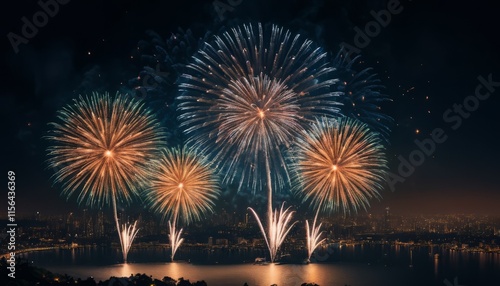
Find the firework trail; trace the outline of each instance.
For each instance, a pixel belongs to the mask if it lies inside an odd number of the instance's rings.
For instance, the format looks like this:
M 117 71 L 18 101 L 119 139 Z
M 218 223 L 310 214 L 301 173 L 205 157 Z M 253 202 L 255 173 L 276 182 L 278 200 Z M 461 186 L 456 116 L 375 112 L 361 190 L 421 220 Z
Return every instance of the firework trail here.
M 325 239 L 320 240 L 322 233 L 320 230 L 321 228 L 322 223 L 321 223 L 317 226 L 316 227 L 317 218 L 319 213 L 319 209 L 318 209 L 314 218 L 312 226 L 310 228 L 308 220 L 306 220 L 306 237 L 307 241 L 308 257 L 308 261 L 310 261 L 310 259 L 314 251 Z
M 336 121 L 323 118 L 314 124 L 309 132 L 305 133 L 299 140 L 293 152 L 293 157 L 297 183 L 295 191 L 301 195 L 304 201 L 310 200 L 312 206 L 316 209 L 321 209 L 325 211 L 336 211 L 340 209 L 345 213 L 352 209 L 356 211 L 369 205 L 369 198 L 379 197 L 379 192 L 387 167 L 383 145 L 377 133 L 371 132 L 366 124 L 354 119 L 344 117 Z
M 284 203 L 283 203 L 279 212 L 278 212 L 277 208 L 271 215 L 271 222 L 270 222 L 267 235 L 263 225 L 260 220 L 259 216 L 257 214 L 252 208 L 248 208 L 253 214 L 257 221 L 261 231 L 264 235 L 264 237 L 270 253 L 270 259 L 272 263 L 275 260 L 280 246 L 296 222 L 294 222 L 290 225 L 292 217 L 294 212 L 290 210 L 290 207 L 284 210 Z
M 181 236 L 183 229 L 177 230 L 175 226 L 175 221 L 172 225 L 170 221 L 168 222 L 169 226 L 169 238 L 171 246 L 171 261 L 175 260 L 174 259 L 175 254 L 177 250 L 183 242 L 184 240 Z
M 56 170 L 53 176 L 54 181 L 62 185 L 62 194 L 69 198 L 76 194 L 78 203 L 90 206 L 102 206 L 112 204 L 117 231 L 119 235 L 125 263 L 127 258 L 127 253 L 137 232 L 136 224 L 130 225 L 124 224 L 120 226 L 117 214 L 117 201 L 130 202 L 134 196 L 138 195 L 139 188 L 144 186 L 148 174 L 147 170 L 149 161 L 155 157 L 156 150 L 162 143 L 162 136 L 163 132 L 156 120 L 142 104 L 129 96 L 117 94 L 113 99 L 108 93 L 102 94 L 95 93 L 91 96 L 80 98 L 58 112 L 59 123 L 49 123 L 52 129 L 47 137 L 51 144 L 48 149 L 48 165 Z
M 392 101 L 387 95 L 381 92 L 384 88 L 376 74 L 372 73 L 372 68 L 365 68 L 358 71 L 356 67 L 360 64 L 360 54 L 351 60 L 346 57 L 346 52 L 343 47 L 333 60 L 333 65 L 335 69 L 334 75 L 340 80 L 337 89 L 343 94 L 338 98 L 343 104 L 341 108 L 343 115 L 357 119 L 367 124 L 372 131 L 379 132 L 382 138 L 387 144 L 390 131 L 390 127 L 393 123 L 393 119 L 382 112 L 382 104 Z
M 334 99 L 337 94 L 330 91 L 330 86 L 336 82 L 331 76 L 333 68 L 328 65 L 326 53 L 312 42 L 279 27 L 264 28 L 260 24 L 236 27 L 215 38 L 214 42 L 208 43 L 193 57 L 192 63 L 187 65 L 186 71 L 181 77 L 179 103 L 181 126 L 185 127 L 185 133 L 191 136 L 190 143 L 204 152 L 213 154 L 224 183 L 232 183 L 235 179 L 239 181 L 239 189 L 245 186 L 251 188 L 254 192 L 266 188 L 268 193 L 268 237 L 273 231 L 273 222 L 272 199 L 273 189 L 282 189 L 290 181 L 286 164 L 282 154 L 315 116 L 334 116 L 338 113 L 337 103 Z
M 213 211 L 214 201 L 219 196 L 219 188 L 217 179 L 208 162 L 205 158 L 198 153 L 189 151 L 186 147 L 183 148 L 165 149 L 152 172 L 151 177 L 151 184 L 147 191 L 146 197 L 150 203 L 153 210 L 162 214 L 164 218 L 170 217 L 172 221 L 169 225 L 170 232 L 169 236 L 172 247 L 172 261 L 177 249 L 183 241 L 180 237 L 182 229 L 177 232 L 176 227 L 178 221 L 181 220 L 187 224 L 193 221 L 197 221 L 202 219 L 204 214 Z
M 121 245 L 123 256 L 124 261 L 126 262 L 127 260 L 128 253 L 132 245 L 133 241 L 139 230 L 136 226 L 137 226 L 137 221 L 133 222 L 135 223 L 129 225 L 127 224 L 122 224 L 121 227 L 121 233 L 119 233 L 119 236 L 121 241 Z

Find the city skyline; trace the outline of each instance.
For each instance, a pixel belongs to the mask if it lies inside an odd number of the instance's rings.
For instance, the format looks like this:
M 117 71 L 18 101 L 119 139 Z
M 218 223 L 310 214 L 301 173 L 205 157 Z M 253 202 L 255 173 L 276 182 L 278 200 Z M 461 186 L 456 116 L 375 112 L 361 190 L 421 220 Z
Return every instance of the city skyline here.
M 455 234 L 455 240 L 466 239 L 467 236 L 472 235 L 480 239 L 489 236 L 493 238 L 500 236 L 500 216 L 460 214 L 446 215 L 421 215 L 405 216 L 394 214 L 387 207 L 383 213 L 360 215 L 356 217 L 323 217 L 322 221 L 324 225 L 325 237 L 333 240 L 354 238 L 354 235 L 376 234 L 393 239 L 398 239 L 398 235 L 405 234 L 410 236 L 414 234 Z M 92 212 L 86 209 L 82 209 L 62 215 L 44 215 L 38 212 L 26 217 L 20 217 L 18 221 L 23 221 L 28 224 L 20 227 L 20 234 L 29 232 L 39 238 L 52 239 L 68 239 L 77 241 L 81 239 L 86 243 L 91 243 L 93 238 L 103 238 L 108 241 L 119 241 L 114 235 L 114 221 L 102 211 Z M 260 237 L 257 223 L 249 215 L 223 211 L 211 215 L 207 223 L 195 223 L 187 229 L 189 233 L 196 233 L 196 235 L 188 235 L 188 243 L 207 243 L 209 237 L 227 239 L 234 245 L 238 237 L 249 239 L 256 239 L 262 243 L 265 241 Z M 156 217 L 154 213 L 126 213 L 122 212 L 118 214 L 121 220 L 126 221 L 139 220 L 143 225 L 138 241 L 144 240 L 152 235 L 158 240 L 168 244 L 166 222 Z M 304 230 L 298 226 L 293 229 L 291 239 L 305 241 Z M 41 229 L 34 227 L 38 222 L 44 225 Z M 49 235 L 45 235 L 39 231 L 53 233 Z M 59 235 L 53 230 L 62 231 Z M 235 233 L 226 232 L 231 231 Z
M 423 245 L 427 243 L 454 246 L 465 244 L 471 247 L 476 247 L 474 251 L 481 251 L 481 245 L 491 245 L 494 251 L 500 252 L 500 248 L 495 242 L 500 236 L 500 216 L 495 217 L 482 215 L 434 215 L 404 216 L 393 214 L 387 208 L 384 213 L 376 215 L 369 214 L 352 218 L 322 218 L 325 243 L 322 247 L 331 243 L 346 242 L 360 243 L 388 241 Z M 90 245 L 104 245 L 118 242 L 112 226 L 115 222 L 101 211 L 93 212 L 84 209 L 77 212 L 70 212 L 65 215 L 49 216 L 36 213 L 26 218 L 19 218 L 20 226 L 18 232 L 18 252 L 38 247 L 72 247 Z M 266 245 L 260 234 L 257 223 L 248 215 L 223 212 L 209 217 L 204 224 L 196 223 L 186 230 L 185 237 L 187 247 L 200 246 L 209 247 L 248 246 L 264 250 Z M 136 245 L 168 245 L 167 230 L 162 222 L 153 213 L 128 215 L 120 212 L 120 220 L 125 221 L 140 220 L 141 231 L 137 237 Z M 300 227 L 295 227 L 287 239 L 286 250 L 294 249 L 305 255 L 305 231 Z

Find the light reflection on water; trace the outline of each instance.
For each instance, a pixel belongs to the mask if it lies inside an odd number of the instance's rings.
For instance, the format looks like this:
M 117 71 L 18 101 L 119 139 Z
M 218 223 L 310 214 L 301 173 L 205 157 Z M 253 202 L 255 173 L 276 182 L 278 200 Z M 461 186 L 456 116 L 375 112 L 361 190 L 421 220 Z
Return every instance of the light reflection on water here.
M 294 285 L 299 285 L 305 282 L 314 282 L 320 285 L 406 285 L 412 284 L 399 284 L 412 277 L 405 275 L 410 273 L 401 273 L 394 275 L 386 268 L 361 265 L 354 267 L 347 265 L 313 264 L 305 265 L 278 265 L 274 264 L 262 265 L 245 264 L 241 265 L 196 265 L 180 262 L 166 263 L 138 263 L 120 264 L 96 267 L 89 266 L 73 267 L 68 266 L 50 267 L 51 271 L 67 274 L 74 277 L 87 277 L 92 275 L 96 281 L 108 279 L 110 276 L 125 277 L 139 273 L 145 273 L 161 280 L 165 275 L 177 279 L 181 277 L 188 279 L 192 282 L 196 281 L 205 280 L 208 285 L 224 286 L 242 285 L 247 282 L 249 286 L 261 285 L 269 285 L 276 283 L 281 286 Z M 366 284 L 367 280 L 376 284 Z M 356 276 L 356 272 L 364 274 Z
M 25 254 L 24 258 L 34 262 L 36 266 L 43 267 L 55 272 L 81 278 L 92 276 L 98 281 L 107 279 L 112 276 L 121 277 L 145 273 L 161 280 L 165 275 L 176 279 L 183 277 L 192 281 L 205 280 L 210 286 L 219 285 L 242 285 L 246 282 L 249 286 L 262 285 L 270 285 L 276 282 L 279 286 L 288 285 L 299 285 L 305 282 L 314 282 L 322 286 L 337 285 L 387 285 L 401 286 L 443 285 L 443 279 L 453 281 L 454 277 L 459 277 L 460 285 L 500 285 L 500 254 L 470 253 L 425 247 L 413 249 L 413 267 L 409 268 L 410 256 L 410 248 L 403 246 L 379 246 L 368 245 L 360 246 L 337 247 L 329 254 L 334 260 L 324 264 L 296 265 L 292 264 L 282 265 L 273 264 L 267 265 L 240 264 L 220 265 L 200 265 L 181 262 L 169 263 L 169 249 L 162 248 L 133 249 L 130 254 L 132 262 L 128 264 L 120 264 L 120 251 L 106 247 L 90 247 L 67 250 L 59 249 Z M 183 249 L 179 256 L 195 258 L 197 256 L 217 260 L 226 254 L 210 254 Z M 243 254 L 228 254 L 235 256 L 255 257 L 261 256 L 261 253 L 248 252 Z M 435 258 L 434 253 L 439 253 L 439 258 Z
M 439 263 L 439 258 L 435 257 L 434 258 L 434 275 L 438 275 Z
M 116 276 L 127 277 L 133 275 L 134 271 L 133 266 L 132 268 L 131 264 L 126 263 L 124 264 L 119 265 L 120 269 L 120 274 Z
M 72 264 L 76 264 L 76 251 L 73 247 L 73 249 L 71 249 L 71 260 Z

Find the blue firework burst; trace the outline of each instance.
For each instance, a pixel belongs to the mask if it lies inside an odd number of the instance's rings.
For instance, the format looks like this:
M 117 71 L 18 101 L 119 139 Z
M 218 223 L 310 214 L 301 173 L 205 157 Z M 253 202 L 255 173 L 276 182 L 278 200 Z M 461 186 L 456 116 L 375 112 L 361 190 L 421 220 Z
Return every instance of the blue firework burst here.
M 265 186 L 282 189 L 289 181 L 288 171 L 283 156 L 283 151 L 289 148 L 298 135 L 315 116 L 338 116 L 336 93 L 331 91 L 331 86 L 337 81 L 332 76 L 333 69 L 327 59 L 327 53 L 311 41 L 275 25 L 263 27 L 261 24 L 236 26 L 215 37 L 213 41 L 207 42 L 186 67 L 186 72 L 181 75 L 179 103 L 181 125 L 192 139 L 188 142 L 206 153 L 211 152 L 214 156 L 225 183 L 238 182 L 240 188 L 247 187 L 254 191 L 261 189 Z
M 203 37 L 197 38 L 191 29 L 184 30 L 179 28 L 176 33 L 171 33 L 170 37 L 165 39 L 157 33 L 151 30 L 146 31 L 148 39 L 139 41 L 137 48 L 132 57 L 139 60 L 142 68 L 137 77 L 130 79 L 128 83 L 128 88 L 127 92 L 134 94 L 138 98 L 145 99 L 148 104 L 157 114 L 158 118 L 166 129 L 166 139 L 173 146 L 182 144 L 184 139 L 179 129 L 178 123 L 176 117 L 176 108 L 174 100 L 177 93 L 177 79 L 193 54 L 197 51 L 200 44 L 211 33 L 207 32 Z
M 333 60 L 333 64 L 336 69 L 335 74 L 339 81 L 337 86 L 337 90 L 343 92 L 339 99 L 342 103 L 342 114 L 349 117 L 355 118 L 367 124 L 371 130 L 380 133 L 381 136 L 387 143 L 393 121 L 391 117 L 383 112 L 382 105 L 387 102 L 392 101 L 388 96 L 382 92 L 384 88 L 380 80 L 370 67 L 358 69 L 360 59 L 359 55 L 351 59 L 345 56 L 347 54 L 342 48 Z

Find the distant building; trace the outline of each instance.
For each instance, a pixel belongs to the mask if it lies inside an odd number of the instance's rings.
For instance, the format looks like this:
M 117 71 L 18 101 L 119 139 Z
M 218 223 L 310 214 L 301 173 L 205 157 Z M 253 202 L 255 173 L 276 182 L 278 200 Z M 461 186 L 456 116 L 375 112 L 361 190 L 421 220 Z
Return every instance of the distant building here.
M 229 244 L 229 243 L 228 239 L 222 238 L 220 239 L 216 239 L 216 245 L 228 246 Z
M 265 243 L 264 239 L 254 238 L 252 241 L 252 246 L 254 247 L 264 245 Z
M 238 237 L 237 240 L 237 244 L 241 245 L 243 244 L 247 245 L 245 244 L 248 244 L 248 240 L 242 237 Z
M 103 237 L 105 232 L 104 227 L 104 215 L 103 211 L 99 211 L 97 215 L 96 223 L 94 226 L 94 233 L 97 235 L 95 236 L 99 238 Z
M 387 206 L 385 210 L 384 223 L 384 228 L 386 232 L 389 232 L 391 227 L 390 226 L 390 208 L 388 207 Z

